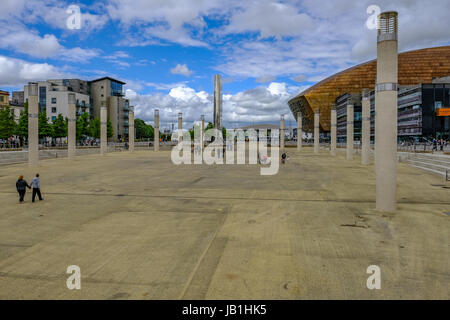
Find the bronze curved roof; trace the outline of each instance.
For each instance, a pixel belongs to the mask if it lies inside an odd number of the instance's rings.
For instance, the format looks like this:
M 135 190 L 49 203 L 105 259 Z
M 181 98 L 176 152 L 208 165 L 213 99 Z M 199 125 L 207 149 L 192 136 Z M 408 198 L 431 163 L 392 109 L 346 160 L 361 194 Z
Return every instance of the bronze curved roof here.
M 334 104 L 337 97 L 345 93 L 361 93 L 364 88 L 373 90 L 375 86 L 376 72 L 376 59 L 368 62 L 358 65 L 338 73 L 318 83 L 304 91 L 289 101 L 289 106 L 296 120 L 297 118 L 297 112 L 301 111 L 303 115 L 303 127 L 307 130 L 313 129 L 313 115 L 316 108 L 320 109 L 320 125 L 322 130 L 326 131 L 330 131 L 330 108 Z M 400 53 L 398 61 L 398 79 L 399 85 L 417 85 L 421 83 L 431 83 L 433 79 L 448 76 L 450 75 L 450 46 L 443 46 Z

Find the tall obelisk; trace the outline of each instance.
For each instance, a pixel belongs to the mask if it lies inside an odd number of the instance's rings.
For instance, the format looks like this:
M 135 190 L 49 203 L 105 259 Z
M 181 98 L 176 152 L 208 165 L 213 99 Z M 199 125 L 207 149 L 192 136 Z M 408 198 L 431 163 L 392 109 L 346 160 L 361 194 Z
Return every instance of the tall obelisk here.
M 215 75 L 214 78 L 214 128 L 220 130 L 222 127 L 222 80 L 220 75 Z

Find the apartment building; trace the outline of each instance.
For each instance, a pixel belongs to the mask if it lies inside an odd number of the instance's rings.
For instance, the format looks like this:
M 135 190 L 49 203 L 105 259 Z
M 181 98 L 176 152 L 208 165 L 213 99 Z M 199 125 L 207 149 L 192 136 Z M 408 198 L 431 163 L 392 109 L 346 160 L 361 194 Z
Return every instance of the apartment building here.
M 0 90 L 0 106 L 4 107 L 5 106 L 9 106 L 9 96 L 10 96 L 9 92 Z
M 25 99 L 24 98 L 24 91 L 14 91 L 16 92 L 12 92 L 12 99 L 10 102 L 11 105 L 18 106 L 24 106 Z
M 13 114 L 14 118 L 15 121 L 18 122 L 20 117 L 21 112 L 24 110 L 23 104 L 22 106 L 17 106 L 11 103 L 10 98 L 9 100 L 10 96 L 9 92 L 0 90 L 0 108 L 2 108 L 9 107 L 12 114 Z
M 93 106 L 93 113 L 94 117 L 100 117 L 100 109 L 102 105 L 106 105 L 108 117 L 112 124 L 114 130 L 113 140 L 117 141 L 128 137 L 129 123 L 129 100 L 124 98 L 123 88 L 124 82 L 108 77 L 97 79 L 89 82 L 91 103 Z
M 76 79 L 59 79 L 57 80 L 50 80 L 37 82 L 38 84 L 38 89 L 39 111 L 41 112 L 45 110 L 50 122 L 54 121 L 59 114 L 63 114 L 63 117 L 68 117 L 68 97 L 70 93 L 74 93 L 76 100 L 76 109 L 77 117 L 83 113 L 90 113 L 91 109 L 89 91 L 89 86 L 87 81 Z M 24 100 L 28 102 L 28 87 L 26 85 L 24 91 Z
M 124 98 L 123 88 L 124 82 L 108 77 L 104 77 L 99 79 L 88 81 L 77 79 L 61 79 L 42 81 L 38 82 L 39 108 L 40 111 L 45 110 L 47 115 L 51 121 L 55 120 L 59 113 L 66 117 L 68 116 L 68 99 L 69 93 L 75 93 L 76 102 L 76 112 L 78 117 L 84 113 L 88 113 L 91 118 L 100 118 L 100 110 L 102 105 L 106 105 L 108 117 L 112 124 L 114 130 L 112 140 L 117 141 L 128 137 L 129 120 L 129 100 Z M 28 87 L 25 85 L 24 94 L 24 100 L 28 102 Z

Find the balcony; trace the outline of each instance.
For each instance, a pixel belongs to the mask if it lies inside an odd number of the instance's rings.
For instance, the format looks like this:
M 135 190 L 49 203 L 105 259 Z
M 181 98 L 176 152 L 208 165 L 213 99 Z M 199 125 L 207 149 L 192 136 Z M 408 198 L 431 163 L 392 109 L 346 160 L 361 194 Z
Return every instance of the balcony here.
M 78 108 L 91 108 L 91 105 L 88 103 L 82 104 L 84 103 L 77 103 L 76 106 Z

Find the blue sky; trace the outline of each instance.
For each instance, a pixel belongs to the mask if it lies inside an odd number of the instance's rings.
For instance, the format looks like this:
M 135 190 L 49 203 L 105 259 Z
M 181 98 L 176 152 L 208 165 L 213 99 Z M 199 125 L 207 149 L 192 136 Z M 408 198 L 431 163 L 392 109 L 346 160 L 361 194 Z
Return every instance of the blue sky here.
M 126 93 L 135 107 L 137 116 L 151 123 L 155 107 L 160 109 L 162 125 L 168 124 L 178 112 L 183 112 L 187 127 L 205 113 L 207 121 L 212 119 L 212 80 L 215 73 L 223 76 L 224 108 L 224 123 L 231 128 L 252 123 L 277 123 L 281 114 L 286 114 L 288 123 L 293 120 L 287 105 L 289 99 L 318 81 L 355 64 L 376 58 L 376 31 L 368 28 L 366 22 L 375 13 L 367 8 L 376 4 L 382 11 L 395 10 L 399 12 L 400 36 L 400 51 L 450 44 L 450 32 L 447 15 L 450 10 L 450 0 L 434 0 L 432 7 L 426 1 L 414 0 L 381 1 L 351 0 L 297 0 L 220 1 L 215 0 L 85 0 L 76 2 L 61 0 L 1 0 L 0 25 L 0 88 L 9 91 L 19 89 L 29 81 L 71 77 L 89 79 L 105 76 L 115 77 L 127 82 Z M 69 29 L 66 22 L 72 13 L 66 11 L 71 4 L 80 7 L 80 29 Z

